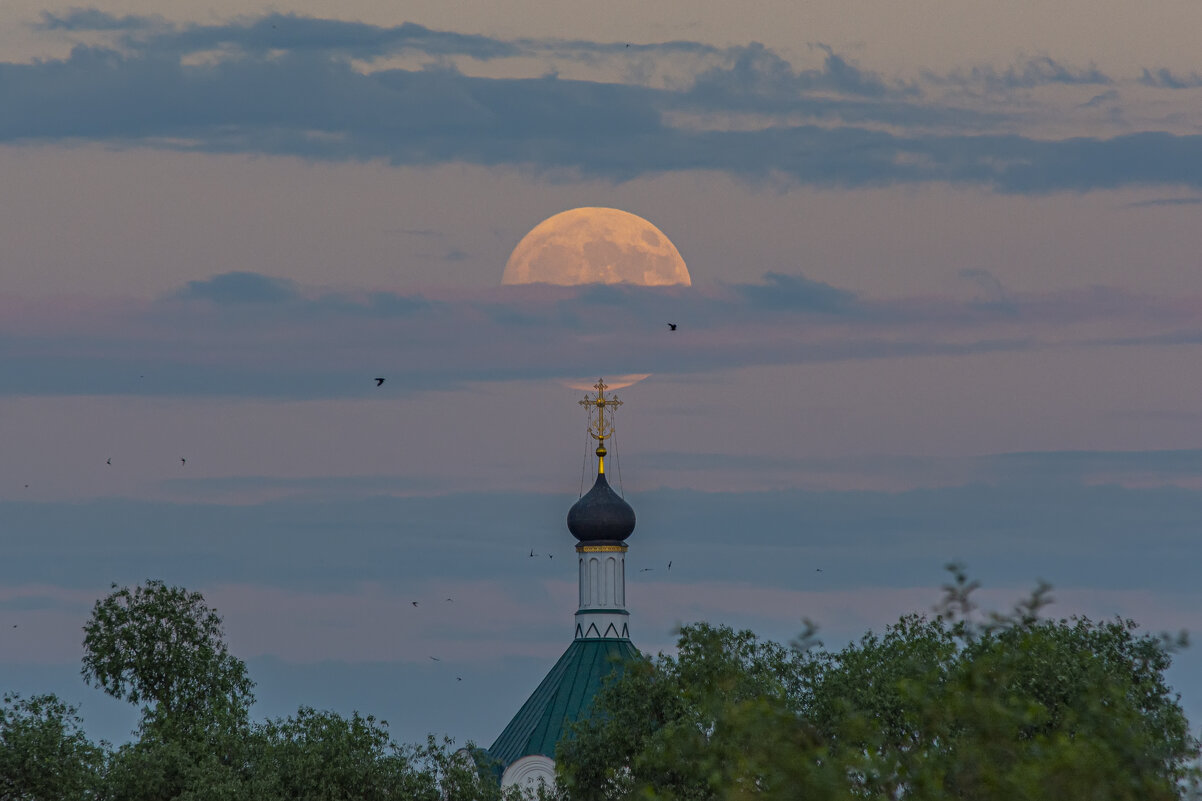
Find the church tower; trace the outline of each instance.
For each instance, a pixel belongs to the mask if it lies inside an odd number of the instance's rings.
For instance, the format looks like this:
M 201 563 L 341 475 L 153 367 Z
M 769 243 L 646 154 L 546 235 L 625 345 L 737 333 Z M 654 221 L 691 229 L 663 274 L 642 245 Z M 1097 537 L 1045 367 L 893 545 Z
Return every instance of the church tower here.
M 573 642 L 488 750 L 488 754 L 500 763 L 502 786 L 536 787 L 540 781 L 553 785 L 555 746 L 570 724 L 586 715 L 605 677 L 641 655 L 631 642 L 625 600 L 625 542 L 635 528 L 635 513 L 629 504 L 610 487 L 605 473 L 606 441 L 614 435 L 613 413 L 622 402 L 614 394 L 606 395 L 607 386 L 601 379 L 580 403 L 590 411 L 589 434 L 596 440 L 597 476 L 593 487 L 572 506 L 567 515 L 567 527 L 577 541 L 579 598 Z

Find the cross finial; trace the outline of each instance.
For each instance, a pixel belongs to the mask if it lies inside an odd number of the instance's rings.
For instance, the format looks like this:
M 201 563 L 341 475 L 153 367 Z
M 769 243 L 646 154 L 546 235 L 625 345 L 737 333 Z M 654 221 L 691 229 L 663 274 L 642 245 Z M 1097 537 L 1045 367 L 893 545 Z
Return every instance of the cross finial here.
M 623 405 L 615 393 L 607 397 L 605 391 L 609 388 L 600 377 L 594 387 L 597 391 L 592 394 L 586 394 L 579 404 L 589 409 L 590 413 L 589 434 L 599 442 L 596 451 L 598 458 L 598 473 L 604 473 L 604 457 L 607 452 L 604 446 L 604 440 L 612 436 L 614 432 L 612 417 L 608 422 L 605 417 L 606 409 Z M 592 418 L 592 411 L 595 407 L 597 414 L 595 423 Z

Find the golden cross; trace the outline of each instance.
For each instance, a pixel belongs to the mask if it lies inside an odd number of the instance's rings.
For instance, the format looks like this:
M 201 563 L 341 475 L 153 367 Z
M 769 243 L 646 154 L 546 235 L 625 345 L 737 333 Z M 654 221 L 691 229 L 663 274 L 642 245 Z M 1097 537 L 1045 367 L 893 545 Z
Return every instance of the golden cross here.
M 606 407 L 616 407 L 622 405 L 622 401 L 614 394 L 606 397 L 605 392 L 608 387 L 600 377 L 594 387 L 597 391 L 594 395 L 586 394 L 583 400 L 579 401 L 579 405 L 597 409 L 597 418 L 595 426 L 590 419 L 589 434 L 599 442 L 599 449 L 603 449 L 604 440 L 612 436 L 614 429 L 612 420 L 607 423 L 605 416 Z

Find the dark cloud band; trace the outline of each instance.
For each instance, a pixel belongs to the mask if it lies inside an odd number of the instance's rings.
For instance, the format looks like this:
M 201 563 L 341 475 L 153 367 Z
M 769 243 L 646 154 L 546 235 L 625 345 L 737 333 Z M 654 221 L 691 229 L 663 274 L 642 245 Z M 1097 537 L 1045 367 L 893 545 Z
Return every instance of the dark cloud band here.
M 1094 91 L 1116 81 L 1093 67 L 1075 68 L 1044 56 L 1004 70 L 982 68 L 917 82 L 893 81 L 861 68 L 827 46 L 819 69 L 799 69 L 761 44 L 719 49 L 696 41 L 645 45 L 557 40 L 511 40 L 432 29 L 411 23 L 390 27 L 279 14 L 227 24 L 175 26 L 153 17 L 117 17 L 89 8 L 41 18 L 42 30 L 107 33 L 109 47 L 78 45 L 68 58 L 0 64 L 0 142 L 95 141 L 220 153 L 279 154 L 318 160 L 379 160 L 402 166 L 453 162 L 518 167 L 620 181 L 663 172 L 718 170 L 751 180 L 848 187 L 935 182 L 976 185 L 1013 193 L 1080 191 L 1137 185 L 1202 186 L 1202 137 L 1157 131 L 1105 138 L 1055 138 L 993 131 L 1022 129 L 1028 115 L 1011 111 L 996 96 L 1055 84 Z M 686 80 L 668 84 L 465 75 L 454 66 L 457 56 L 483 62 L 506 58 L 568 59 L 628 69 L 692 58 Z M 408 52 L 433 60 L 434 67 L 365 71 L 353 63 Z M 1193 80 L 1148 70 L 1142 84 L 1177 87 Z M 960 102 L 940 94 L 950 85 L 955 92 L 990 94 L 989 104 Z M 751 115 L 750 124 L 722 124 L 731 115 Z M 186 58 L 197 53 L 210 54 L 201 64 Z

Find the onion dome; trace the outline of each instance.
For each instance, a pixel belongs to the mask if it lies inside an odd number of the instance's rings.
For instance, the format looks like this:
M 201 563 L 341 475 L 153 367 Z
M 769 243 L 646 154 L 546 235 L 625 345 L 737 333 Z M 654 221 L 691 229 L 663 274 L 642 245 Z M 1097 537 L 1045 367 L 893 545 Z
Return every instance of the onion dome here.
M 633 508 L 610 487 L 603 472 L 599 472 L 595 483 L 591 489 L 572 506 L 567 515 L 567 524 L 570 531 L 580 542 L 620 542 L 628 538 L 635 528 L 636 520 Z

